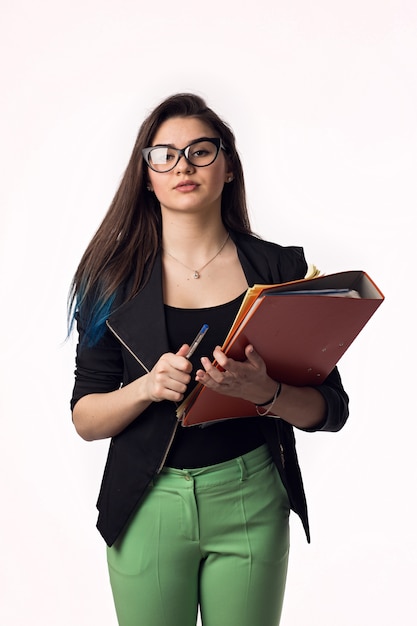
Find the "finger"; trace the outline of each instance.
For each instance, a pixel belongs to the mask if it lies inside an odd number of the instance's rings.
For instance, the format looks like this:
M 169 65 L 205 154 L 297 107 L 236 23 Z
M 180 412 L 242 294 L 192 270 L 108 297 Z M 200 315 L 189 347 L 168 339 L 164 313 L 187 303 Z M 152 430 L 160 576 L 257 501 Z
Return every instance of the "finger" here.
M 211 379 L 217 383 L 221 383 L 224 378 L 224 373 L 214 366 L 210 360 L 206 357 L 201 357 L 201 363 L 205 371 L 206 375 L 208 375 Z
M 162 388 L 172 388 L 176 390 L 178 389 L 178 383 L 181 387 L 184 387 L 183 392 L 190 381 L 191 377 L 189 372 L 181 370 L 180 368 L 170 367 L 162 370 L 156 370 L 154 374 L 154 378 L 156 385 Z
M 174 401 L 181 401 L 183 398 L 187 388 L 187 381 L 176 380 L 165 375 L 161 376 L 156 375 L 154 379 L 151 380 L 150 391 L 150 395 L 153 401 L 169 400 Z
M 199 369 L 201 370 L 197 370 L 195 377 L 196 382 L 200 383 L 209 388 L 214 389 L 219 389 L 222 385 L 223 381 L 219 380 L 220 381 L 215 381 L 212 376 L 203 370 Z
M 219 366 L 221 370 L 229 370 L 230 367 L 233 362 L 233 360 L 228 358 L 224 352 L 222 350 L 220 346 L 218 346 L 214 349 L 213 354 L 214 358 Z
M 202 369 L 198 369 L 195 373 L 195 380 L 198 382 L 205 383 L 208 379 L 209 381 L 209 375 Z
M 190 348 L 191 347 L 187 344 L 183 344 L 180 348 L 176 353 L 177 356 L 186 356 Z
M 258 369 L 262 368 L 264 366 L 264 362 L 261 356 L 259 355 L 251 344 L 248 344 L 245 349 L 245 355 L 250 363 L 255 367 Z
M 190 346 L 187 344 L 183 344 L 174 356 L 177 357 L 181 357 L 180 361 L 176 358 L 174 365 L 176 368 L 189 373 L 192 369 L 192 365 L 190 361 L 185 358 L 189 351 Z

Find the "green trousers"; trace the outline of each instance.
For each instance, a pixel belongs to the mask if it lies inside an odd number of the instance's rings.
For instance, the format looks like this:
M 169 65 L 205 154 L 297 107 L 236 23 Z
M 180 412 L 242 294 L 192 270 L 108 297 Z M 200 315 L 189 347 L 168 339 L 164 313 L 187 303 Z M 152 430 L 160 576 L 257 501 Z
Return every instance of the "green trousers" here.
M 195 626 L 199 608 L 203 626 L 277 626 L 280 620 L 287 570 L 289 543 L 289 504 L 286 492 L 266 445 L 245 455 L 224 463 L 199 469 L 181 470 L 166 468 L 155 480 L 122 536 L 107 552 L 110 578 L 119 626 Z

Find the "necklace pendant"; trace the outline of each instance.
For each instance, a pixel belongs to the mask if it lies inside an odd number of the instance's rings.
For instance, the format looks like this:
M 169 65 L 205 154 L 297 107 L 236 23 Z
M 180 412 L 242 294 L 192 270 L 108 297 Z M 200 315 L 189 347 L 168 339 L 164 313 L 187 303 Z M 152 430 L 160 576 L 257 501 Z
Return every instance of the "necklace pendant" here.
M 194 279 L 198 279 L 200 276 L 199 272 L 196 270 L 195 269 L 193 276 Z

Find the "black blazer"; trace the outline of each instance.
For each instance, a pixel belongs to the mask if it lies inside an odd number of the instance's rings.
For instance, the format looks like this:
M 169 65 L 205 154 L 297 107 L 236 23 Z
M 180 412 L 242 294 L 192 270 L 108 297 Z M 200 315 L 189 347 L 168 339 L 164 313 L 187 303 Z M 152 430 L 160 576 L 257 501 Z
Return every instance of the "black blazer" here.
M 78 399 L 87 394 L 113 391 L 150 371 L 161 355 L 170 350 L 166 333 L 162 287 L 162 263 L 158 254 L 149 280 L 133 299 L 116 308 L 109 317 L 104 337 L 93 347 L 82 347 L 84 329 L 82 312 L 76 317 L 80 340 L 77 348 L 75 385 L 71 404 L 73 408 Z M 97 505 L 99 512 L 97 526 L 108 546 L 112 545 L 124 528 L 137 507 L 152 479 L 162 468 L 178 425 L 174 402 L 164 401 L 152 404 L 122 432 L 111 440 L 110 446 Z M 240 261 L 249 285 L 285 282 L 303 278 L 307 268 L 302 249 L 294 247 L 283 247 L 251 236 L 231 232 L 231 237 L 236 244 Z M 283 420 L 266 417 L 259 418 L 264 435 L 289 496 L 291 507 L 301 518 L 308 540 L 310 540 L 306 502 L 295 447 L 293 427 Z M 327 412 L 322 424 L 313 430 L 337 431 L 343 426 L 348 416 L 348 398 L 343 388 L 336 368 L 318 388 L 326 400 Z

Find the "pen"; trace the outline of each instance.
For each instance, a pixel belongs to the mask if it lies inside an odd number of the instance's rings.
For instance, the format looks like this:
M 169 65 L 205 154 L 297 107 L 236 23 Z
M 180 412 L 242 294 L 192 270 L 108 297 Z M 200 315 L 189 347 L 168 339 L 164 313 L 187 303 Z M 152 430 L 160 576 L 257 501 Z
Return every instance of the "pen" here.
M 208 324 L 204 324 L 193 341 L 190 346 L 190 348 L 186 356 L 187 359 L 189 359 L 195 351 L 197 347 L 205 335 L 209 328 Z

